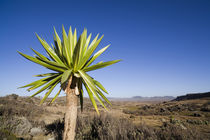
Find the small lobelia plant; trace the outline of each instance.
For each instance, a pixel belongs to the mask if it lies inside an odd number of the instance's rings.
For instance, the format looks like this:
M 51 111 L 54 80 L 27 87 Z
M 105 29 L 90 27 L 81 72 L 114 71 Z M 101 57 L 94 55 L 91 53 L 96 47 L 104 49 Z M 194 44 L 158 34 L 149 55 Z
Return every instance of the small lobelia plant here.
M 91 41 L 91 33 L 88 37 L 86 28 L 77 40 L 77 33 L 76 28 L 73 34 L 71 26 L 67 35 L 66 31 L 62 25 L 62 41 L 54 28 L 55 35 L 54 38 L 54 44 L 49 45 L 44 39 L 40 37 L 36 34 L 38 39 L 45 50 L 48 56 L 42 54 L 33 49 L 31 50 L 35 53 L 34 57 L 19 52 L 22 56 L 29 60 L 38 64 L 48 69 L 54 71 L 49 73 L 36 75 L 36 77 L 43 77 L 36 81 L 21 87 L 22 88 L 28 87 L 28 91 L 40 88 L 37 92 L 32 95 L 32 97 L 35 96 L 44 91 L 47 91 L 45 95 L 41 101 L 42 104 L 57 85 L 60 84 L 60 89 L 52 100 L 51 103 L 55 100 L 62 90 L 64 90 L 66 94 L 66 108 L 63 139 L 66 140 L 74 139 L 75 135 L 75 131 L 77 114 L 77 105 L 78 99 L 80 99 L 81 111 L 83 108 L 83 88 L 84 86 L 94 107 L 97 113 L 99 113 L 95 99 L 96 98 L 105 109 L 104 101 L 111 105 L 109 100 L 105 97 L 103 93 L 108 93 L 101 83 L 89 76 L 87 72 L 102 68 L 111 65 L 120 61 L 121 60 L 116 60 L 104 62 L 100 62 L 95 64 L 91 64 L 111 45 L 109 45 L 103 48 L 97 52 L 93 55 L 93 51 L 94 52 L 101 41 L 103 37 L 103 34 L 98 40 L 99 34 Z

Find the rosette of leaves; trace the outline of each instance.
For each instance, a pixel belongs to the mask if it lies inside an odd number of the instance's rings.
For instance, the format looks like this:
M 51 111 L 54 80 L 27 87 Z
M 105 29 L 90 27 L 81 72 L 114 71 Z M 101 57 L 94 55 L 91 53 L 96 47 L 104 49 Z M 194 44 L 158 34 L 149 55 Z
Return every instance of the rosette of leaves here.
M 42 104 L 46 99 L 52 92 L 56 86 L 60 84 L 60 89 L 50 103 L 52 103 L 60 93 L 62 89 L 65 90 L 64 85 L 68 85 L 67 84 L 70 78 L 75 77 L 79 78 L 76 83 L 78 85 L 78 95 L 80 98 L 81 110 L 83 107 L 83 88 L 84 86 L 94 107 L 98 114 L 97 105 L 95 99 L 97 99 L 102 106 L 106 109 L 104 102 L 111 104 L 109 100 L 104 96 L 104 93 L 108 93 L 101 83 L 96 80 L 89 75 L 88 72 L 102 68 L 111 65 L 120 61 L 121 60 L 116 60 L 104 62 L 100 62 L 95 64 L 92 63 L 111 45 L 108 45 L 95 53 L 94 52 L 103 38 L 103 34 L 100 38 L 99 34 L 91 41 L 92 33 L 87 36 L 87 32 L 86 28 L 77 40 L 77 33 L 76 29 L 72 32 L 71 26 L 67 35 L 66 31 L 62 25 L 62 40 L 58 35 L 54 27 L 54 44 L 49 45 L 45 40 L 36 34 L 37 37 L 46 52 L 47 56 L 42 54 L 37 51 L 33 49 L 32 50 L 35 54 L 34 56 L 30 56 L 19 52 L 23 57 L 48 69 L 54 71 L 54 72 L 44 74 L 34 75 L 37 77 L 43 77 L 38 80 L 26 85 L 20 88 L 29 88 L 26 90 L 30 91 L 41 88 L 33 94 L 32 97 L 35 96 L 44 91 L 47 91 L 45 95 L 41 101 Z

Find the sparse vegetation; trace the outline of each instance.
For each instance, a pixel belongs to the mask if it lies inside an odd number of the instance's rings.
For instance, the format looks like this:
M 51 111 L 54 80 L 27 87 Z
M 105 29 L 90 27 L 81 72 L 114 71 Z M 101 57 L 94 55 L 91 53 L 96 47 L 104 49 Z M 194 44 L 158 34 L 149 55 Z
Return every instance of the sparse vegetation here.
M 118 139 L 126 140 L 167 140 L 171 139 L 176 140 L 206 140 L 210 139 L 210 128 L 209 121 L 210 123 L 209 112 L 203 111 L 200 109 L 210 104 L 208 100 L 191 100 L 187 101 L 155 103 L 125 102 L 127 101 L 119 102 L 113 102 L 113 105 L 107 113 L 103 108 L 99 107 L 100 112 L 104 112 L 99 116 L 95 113 L 90 101 L 85 98 L 85 106 L 83 113 L 78 115 L 76 131 L 76 140 L 120 140 Z M 0 98 L 0 123 L 1 135 L 8 138 L 13 137 L 13 138 L 34 139 L 54 138 L 58 140 L 62 139 L 62 135 L 64 126 L 64 122 L 65 98 L 61 97 L 56 100 L 54 104 L 50 105 L 44 104 L 43 106 L 39 106 L 40 98 L 30 98 L 11 95 Z M 38 131 L 32 134 L 32 129 Z M 21 132 L 18 128 L 20 128 L 24 127 Z M 32 106 L 34 111 L 31 111 Z

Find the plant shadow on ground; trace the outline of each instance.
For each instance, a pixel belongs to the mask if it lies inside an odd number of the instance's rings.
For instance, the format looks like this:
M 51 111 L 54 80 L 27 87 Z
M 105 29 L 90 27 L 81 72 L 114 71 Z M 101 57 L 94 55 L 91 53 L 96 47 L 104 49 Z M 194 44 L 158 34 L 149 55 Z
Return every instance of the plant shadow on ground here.
M 62 140 L 62 136 L 64 128 L 64 121 L 58 120 L 57 120 L 53 123 L 45 126 L 47 133 L 46 131 L 46 135 L 50 134 L 50 133 L 55 135 L 56 139 L 58 140 Z

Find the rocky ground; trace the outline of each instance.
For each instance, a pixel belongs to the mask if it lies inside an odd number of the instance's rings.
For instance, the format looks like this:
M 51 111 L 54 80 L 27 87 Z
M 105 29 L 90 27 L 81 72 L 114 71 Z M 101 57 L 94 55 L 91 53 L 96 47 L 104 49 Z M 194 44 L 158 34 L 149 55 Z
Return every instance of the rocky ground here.
M 202 99 L 179 101 L 156 102 L 120 101 L 112 101 L 112 106 L 108 106 L 109 111 L 105 111 L 100 105 L 99 108 L 102 115 L 97 116 L 88 98 L 84 100 L 84 112 L 79 111 L 77 124 L 76 137 L 77 140 L 88 140 L 92 139 L 99 140 L 137 140 L 141 139 L 156 140 L 167 140 L 171 139 L 180 140 L 192 139 L 193 140 L 206 140 L 210 139 L 210 98 L 204 98 Z M 65 108 L 65 97 L 59 97 L 52 105 L 48 105 L 49 100 L 42 105 L 39 104 L 41 98 L 35 98 L 21 97 L 14 94 L 4 97 L 0 97 L 0 140 L 6 139 L 11 140 L 21 139 L 30 140 L 57 140 L 62 139 L 63 125 L 63 120 Z

